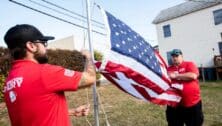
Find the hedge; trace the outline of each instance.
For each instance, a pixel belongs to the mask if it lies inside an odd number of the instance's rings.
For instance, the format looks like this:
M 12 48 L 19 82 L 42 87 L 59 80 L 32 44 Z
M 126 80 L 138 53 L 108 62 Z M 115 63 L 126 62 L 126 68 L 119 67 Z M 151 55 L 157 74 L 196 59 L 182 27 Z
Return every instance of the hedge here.
M 75 50 L 74 51 L 64 50 L 56 49 L 58 50 L 50 50 L 50 48 L 47 52 L 48 58 L 49 58 L 49 62 L 48 63 L 50 64 L 63 66 L 65 68 L 71 69 L 77 71 L 84 71 L 85 57 L 79 52 Z M 8 71 L 10 68 L 10 66 L 11 60 L 10 60 L 8 51 L 6 48 L 0 47 L 0 91 L 0 102 L 2 101 L 3 97 L 2 90 L 5 79 L 8 73 Z M 97 51 L 95 51 L 94 56 L 97 61 L 101 61 L 103 57 L 103 55 Z M 100 74 L 97 73 L 97 79 L 99 79 L 100 78 Z

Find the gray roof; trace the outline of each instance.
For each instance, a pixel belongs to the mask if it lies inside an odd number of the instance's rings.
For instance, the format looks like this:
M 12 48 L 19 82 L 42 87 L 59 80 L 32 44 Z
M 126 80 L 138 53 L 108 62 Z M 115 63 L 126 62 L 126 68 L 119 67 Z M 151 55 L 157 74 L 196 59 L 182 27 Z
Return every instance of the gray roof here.
M 187 1 L 189 2 L 185 2 L 176 6 L 166 9 L 161 11 L 153 21 L 153 22 L 151 23 L 156 24 L 169 20 L 182 16 L 183 16 L 190 13 L 204 9 L 209 7 L 214 6 L 218 4 L 221 4 L 221 2 L 199 2 Z

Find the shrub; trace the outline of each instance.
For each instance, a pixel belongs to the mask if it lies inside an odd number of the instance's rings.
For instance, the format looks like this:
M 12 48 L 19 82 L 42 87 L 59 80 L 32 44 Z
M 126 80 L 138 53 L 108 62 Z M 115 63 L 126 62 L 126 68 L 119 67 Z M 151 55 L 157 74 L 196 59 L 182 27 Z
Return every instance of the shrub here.
M 0 102 L 2 102 L 4 98 L 3 95 L 4 97 L 2 90 L 3 92 L 3 87 L 5 80 L 5 76 L 0 74 Z
M 0 74 L 6 76 L 7 76 L 8 71 L 10 68 L 10 61 L 11 63 L 10 58 L 8 51 L 8 49 L 1 47 L 0 48 Z
M 102 61 L 103 57 L 102 53 L 98 52 L 100 51 L 95 50 L 94 53 L 94 57 L 96 61 Z M 98 72 L 97 71 L 96 78 L 98 81 L 101 77 L 101 74 Z
M 84 69 L 85 57 L 79 52 L 74 50 L 74 51 L 65 50 L 61 50 L 57 49 L 58 50 L 48 50 L 48 54 L 47 52 L 49 59 L 49 64 L 59 65 L 69 69 L 72 69 L 78 71 L 83 71 Z
M 49 60 L 49 64 L 57 65 L 62 66 L 65 68 L 72 69 L 76 71 L 84 71 L 85 57 L 79 52 L 75 50 L 74 51 L 64 50 L 56 49 L 58 50 L 50 50 L 49 48 L 47 55 L 48 53 Z M 5 78 L 7 75 L 11 65 L 11 62 L 8 49 L 1 47 L 0 48 L 0 103 L 3 99 L 3 96 L 2 91 L 1 93 L 4 84 Z M 101 61 L 103 57 L 103 55 L 97 51 L 95 51 L 94 56 L 96 61 Z M 97 81 L 101 76 L 98 72 L 97 75 Z

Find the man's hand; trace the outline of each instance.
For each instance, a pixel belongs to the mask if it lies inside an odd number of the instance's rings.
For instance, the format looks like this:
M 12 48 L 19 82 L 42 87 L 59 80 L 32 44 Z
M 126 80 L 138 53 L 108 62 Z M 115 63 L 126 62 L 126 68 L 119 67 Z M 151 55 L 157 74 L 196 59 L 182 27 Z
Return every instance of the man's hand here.
M 171 78 L 169 79 L 176 79 L 178 74 L 179 73 L 171 72 L 169 74 L 168 72 L 168 76 Z
M 82 105 L 78 107 L 73 109 L 69 109 L 68 114 L 69 112 L 69 116 L 74 116 L 78 117 L 83 116 L 87 116 L 89 114 L 90 108 L 90 104 L 86 104 L 88 105 Z
M 181 74 L 174 72 L 169 72 L 168 75 L 171 79 L 178 80 L 189 81 L 194 80 L 198 78 L 198 75 L 195 73 L 189 72 L 183 73 L 179 73 Z
M 81 50 L 82 55 L 84 55 L 87 59 L 92 60 L 91 57 L 92 59 L 91 54 L 88 50 Z

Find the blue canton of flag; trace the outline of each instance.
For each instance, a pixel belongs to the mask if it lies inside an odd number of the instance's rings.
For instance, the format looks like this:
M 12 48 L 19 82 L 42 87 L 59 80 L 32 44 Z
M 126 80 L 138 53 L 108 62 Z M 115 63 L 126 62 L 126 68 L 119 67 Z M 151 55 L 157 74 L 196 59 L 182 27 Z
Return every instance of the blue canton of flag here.
M 106 12 L 107 18 L 108 16 L 110 31 L 111 29 L 111 48 L 112 50 L 120 53 L 129 57 L 133 58 L 147 67 L 160 76 L 162 76 L 160 65 L 156 57 L 155 56 L 154 50 L 149 43 L 146 42 L 139 34 L 134 31 L 128 26 L 118 19 L 117 19 L 108 12 Z

